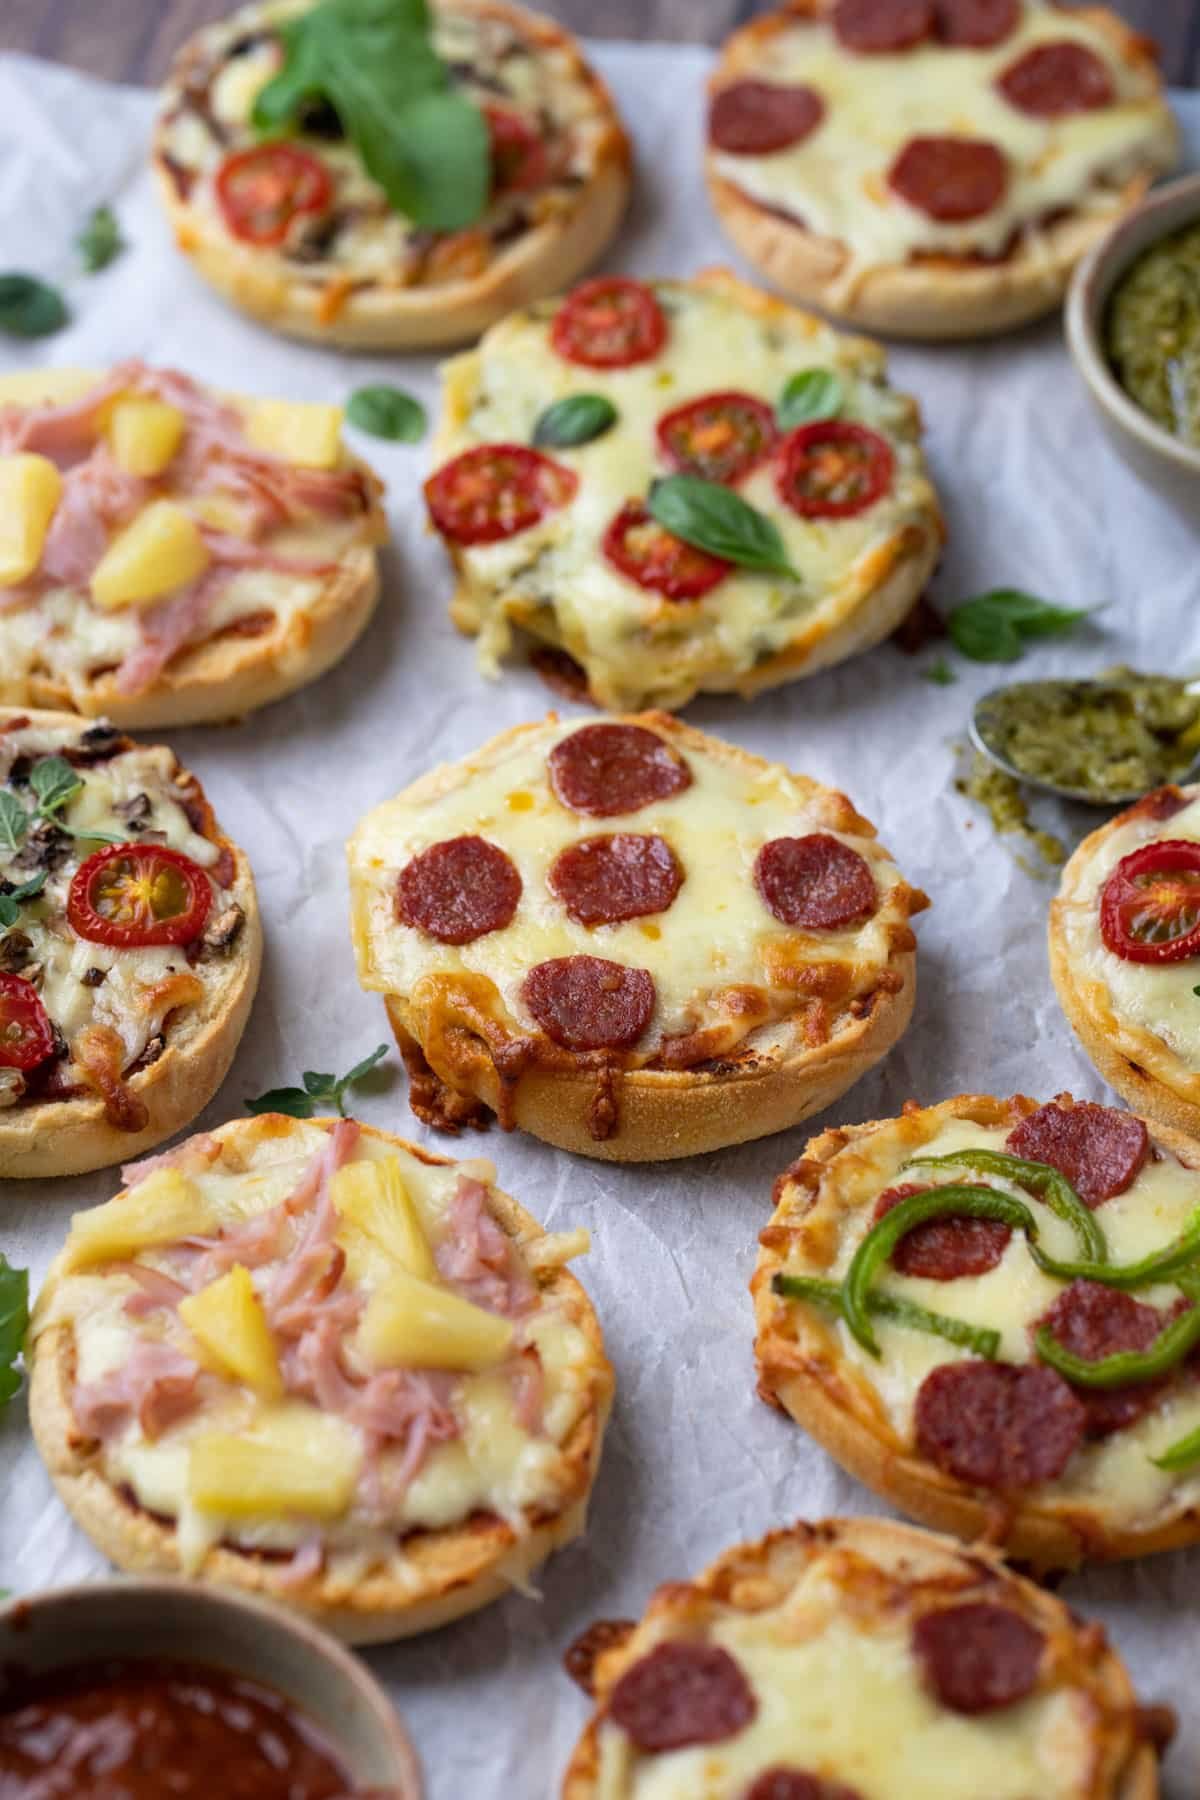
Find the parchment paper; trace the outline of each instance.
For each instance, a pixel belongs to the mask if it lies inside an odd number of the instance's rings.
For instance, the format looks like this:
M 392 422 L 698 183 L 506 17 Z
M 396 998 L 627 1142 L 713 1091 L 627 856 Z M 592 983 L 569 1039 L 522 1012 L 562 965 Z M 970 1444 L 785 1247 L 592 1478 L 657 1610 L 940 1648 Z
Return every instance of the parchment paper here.
M 563 1647 L 596 1616 L 638 1615 L 657 1581 L 691 1574 L 729 1544 L 794 1518 L 880 1506 L 753 1391 L 748 1280 L 773 1178 L 821 1125 L 893 1114 L 910 1095 L 928 1103 L 963 1090 L 1105 1097 L 1058 1009 L 1047 974 L 1043 923 L 1053 884 L 1032 878 L 953 785 L 955 751 L 973 698 L 1004 673 L 950 658 L 960 679 L 946 688 L 921 679 L 936 650 L 910 658 L 890 646 L 752 703 L 711 699 L 688 709 L 694 724 L 846 789 L 935 908 L 920 920 L 920 991 L 913 1026 L 889 1058 L 823 1118 L 792 1133 L 692 1162 L 626 1169 L 575 1159 L 520 1135 L 465 1139 L 463 1152 L 493 1155 L 502 1182 L 550 1227 L 588 1226 L 594 1250 L 577 1268 L 600 1308 L 619 1393 L 586 1539 L 548 1564 L 539 1601 L 515 1594 L 459 1626 L 369 1655 L 413 1729 L 433 1800 L 541 1800 L 552 1795 L 587 1709 L 558 1664 Z M 172 742 L 203 780 L 227 829 L 251 852 L 269 937 L 262 989 L 230 1078 L 198 1128 L 239 1112 L 244 1099 L 313 1067 L 343 1070 L 388 1036 L 380 1001 L 358 990 L 349 942 L 343 843 L 357 817 L 422 772 L 553 703 L 524 666 L 486 684 L 446 615 L 450 573 L 424 526 L 419 491 L 427 450 L 356 441 L 388 480 L 394 537 L 379 616 L 350 657 L 316 686 L 236 727 L 177 733 Z M 1117 660 L 1164 671 L 1200 666 L 1196 529 L 1137 483 L 1101 439 L 1054 322 L 980 347 L 894 351 L 893 377 L 920 396 L 952 536 L 933 594 L 944 606 L 1002 582 L 1098 612 L 1093 626 L 1027 656 L 1020 673 L 1093 672 Z M 173 250 L 142 166 L 153 98 L 12 55 L 0 60 L 0 263 L 66 281 L 75 323 L 46 344 L 0 348 L 0 367 L 51 361 L 97 367 L 131 354 L 261 394 L 338 400 L 365 381 L 389 378 L 435 401 L 432 359 L 342 358 L 262 332 L 209 295 Z M 699 173 L 699 99 L 708 51 L 608 44 L 594 50 L 638 141 L 638 201 L 608 265 L 643 274 L 686 273 L 729 257 L 710 216 Z M 1147 1699 L 1175 1703 L 1183 1729 L 1166 1765 L 1171 1800 L 1200 1794 L 1200 1550 L 1085 1574 L 1067 1583 L 1070 1603 L 1105 1620 Z M 101 1573 L 103 1564 L 59 1504 L 29 1438 L 23 1398 L 0 1414 L 0 1584 L 21 1592 Z M 112 1196 L 115 1174 L 3 1187 L 0 1247 L 40 1277 L 76 1209 Z M 114 200 L 131 249 L 106 273 L 78 277 L 70 243 L 92 205 Z M 359 1108 L 365 1119 L 454 1152 L 413 1120 L 396 1066 Z M 1179 95 L 1179 111 L 1200 151 L 1200 95 Z M 1100 816 L 1080 811 L 1057 820 L 1075 839 Z

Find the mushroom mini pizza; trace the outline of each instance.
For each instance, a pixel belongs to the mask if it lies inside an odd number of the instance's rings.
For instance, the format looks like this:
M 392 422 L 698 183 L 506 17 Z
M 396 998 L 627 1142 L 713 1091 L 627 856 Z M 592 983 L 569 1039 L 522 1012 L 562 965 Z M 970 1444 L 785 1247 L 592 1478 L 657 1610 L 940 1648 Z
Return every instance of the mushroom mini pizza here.
M 451 614 L 461 629 L 480 635 L 480 662 L 491 673 L 517 627 L 576 660 L 596 703 L 617 710 L 653 705 L 680 708 L 699 691 L 757 692 L 826 667 L 882 640 L 909 610 L 935 566 L 944 530 L 921 450 L 917 408 L 887 385 L 883 353 L 714 270 L 687 282 L 596 277 L 561 299 L 512 315 L 446 369 L 443 414 L 426 495 L 431 518 L 452 556 L 459 579 Z
M 318 677 L 344 654 L 367 624 L 378 594 L 376 547 L 387 536 L 379 483 L 341 444 L 341 410 L 333 406 L 219 396 L 182 374 L 127 361 L 103 376 L 65 368 L 0 377 L 0 703 L 64 707 L 133 728 L 226 720 L 273 700 Z
M 630 150 L 611 98 L 570 35 L 548 20 L 501 0 L 448 0 L 427 10 L 422 0 L 388 9 L 352 0 L 266 0 L 202 30 L 181 51 L 167 84 L 155 137 L 153 165 L 180 247 L 209 282 L 237 305 L 280 330 L 334 344 L 402 349 L 451 344 L 472 338 L 510 308 L 569 283 L 602 251 L 621 219 L 630 187 Z
M 1156 1751 L 1174 1724 L 1164 1709 L 1139 1709 L 1128 1675 L 1098 1626 L 1084 1624 L 1056 1597 L 1010 1571 L 994 1553 L 879 1519 L 837 1519 L 785 1529 L 727 1552 L 692 1582 L 671 1581 L 657 1591 L 641 1621 L 597 1659 L 592 1684 L 598 1705 L 565 1775 L 562 1800 L 828 1800 L 962 1800 L 966 1792 L 996 1800 L 1153 1800 L 1159 1792 Z
M 261 958 L 261 933 L 252 878 L 245 855 L 222 834 L 200 785 L 165 746 L 139 746 L 106 723 L 87 724 L 71 715 L 0 708 L 0 1177 L 62 1176 L 110 1165 L 158 1143 L 193 1120 L 216 1091 L 234 1055 L 253 1000 Z
M 1164 96 L 1152 46 L 1102 6 L 1062 6 L 1051 0 L 793 0 L 781 9 L 731 36 L 710 84 L 707 165 L 710 192 L 722 224 L 750 262 L 785 292 L 873 329 L 921 338 L 963 337 L 1011 328 L 1057 305 L 1075 263 L 1178 157 L 1178 132 Z
M 1195 1541 L 1200 1533 L 1200 1148 L 1191 1140 L 1125 1112 L 1063 1096 L 1050 1103 L 965 1096 L 894 1119 L 823 1133 L 780 1178 L 754 1281 L 760 1393 L 792 1415 L 851 1472 L 923 1522 L 970 1537 L 986 1532 L 1041 1569 L 1140 1554 Z
M 655 713 L 580 726 L 556 719 L 508 731 L 460 763 L 438 768 L 362 820 L 349 846 L 353 927 L 360 981 L 382 994 L 410 1070 L 413 1108 L 427 1121 L 451 1129 L 488 1115 L 580 1153 L 616 1160 L 653 1160 L 687 1155 L 784 1129 L 833 1100 L 888 1050 L 909 1021 L 915 990 L 915 939 L 908 918 L 929 902 L 903 878 L 846 797 Z
M 549 1236 L 495 1184 L 488 1163 L 453 1164 L 349 1119 L 303 1122 L 270 1114 L 231 1123 L 125 1172 L 129 1185 L 112 1201 L 77 1215 L 39 1297 L 32 1325 L 31 1418 L 38 1445 L 61 1495 L 84 1530 L 123 1569 L 188 1573 L 294 1604 L 352 1642 L 405 1636 L 462 1616 L 521 1583 L 549 1552 L 581 1531 L 613 1389 L 595 1314 L 564 1262 L 586 1246 L 586 1233 Z

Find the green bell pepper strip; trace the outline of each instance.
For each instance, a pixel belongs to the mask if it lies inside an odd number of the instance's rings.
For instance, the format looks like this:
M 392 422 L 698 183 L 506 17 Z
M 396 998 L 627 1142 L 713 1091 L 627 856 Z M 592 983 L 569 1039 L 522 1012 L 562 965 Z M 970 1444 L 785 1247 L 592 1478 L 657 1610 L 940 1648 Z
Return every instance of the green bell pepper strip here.
M 909 1300 L 883 1292 L 873 1291 L 868 1295 L 867 1306 L 870 1313 L 907 1328 L 923 1331 L 971 1351 L 982 1358 L 995 1359 L 998 1354 L 1001 1334 L 992 1328 L 975 1326 L 963 1321 L 931 1311 Z M 816 1278 L 778 1273 L 772 1279 L 772 1291 L 779 1296 L 825 1306 L 842 1314 L 843 1293 L 840 1284 Z
M 997 1175 L 1027 1189 L 1060 1218 L 1071 1225 L 1090 1264 L 1108 1264 L 1108 1247 L 1102 1228 L 1063 1174 L 1051 1166 L 1015 1157 L 1004 1152 L 981 1149 L 969 1149 L 943 1156 L 912 1159 L 905 1168 L 959 1166 L 981 1173 Z M 1051 1258 L 1032 1246 L 1031 1252 L 1039 1266 L 1049 1273 L 1059 1273 Z
M 1187 1469 L 1200 1460 L 1200 1427 L 1173 1443 L 1161 1456 L 1150 1458 L 1155 1466 L 1169 1472 L 1177 1472 Z
M 1168 1374 L 1200 1340 L 1200 1307 L 1194 1306 L 1168 1324 L 1145 1351 L 1123 1351 L 1095 1360 L 1084 1359 L 1065 1349 L 1044 1324 L 1035 1333 L 1035 1347 L 1040 1358 L 1074 1384 L 1090 1388 L 1107 1389 L 1151 1380 Z
M 1180 1236 L 1162 1249 L 1134 1263 L 1121 1266 L 1091 1261 L 1060 1261 L 1042 1253 L 1037 1257 L 1040 1267 L 1064 1280 L 1087 1279 L 1121 1290 L 1132 1290 L 1179 1278 L 1190 1271 L 1197 1272 L 1194 1267 L 1200 1260 L 1200 1209 L 1196 1209 Z

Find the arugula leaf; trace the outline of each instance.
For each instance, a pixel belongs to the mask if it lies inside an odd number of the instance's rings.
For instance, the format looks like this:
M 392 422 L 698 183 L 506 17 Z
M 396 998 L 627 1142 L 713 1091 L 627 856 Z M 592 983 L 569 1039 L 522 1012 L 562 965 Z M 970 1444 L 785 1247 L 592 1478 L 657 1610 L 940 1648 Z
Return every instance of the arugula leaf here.
M 121 253 L 125 246 L 115 215 L 109 206 L 98 206 L 92 213 L 84 229 L 75 241 L 85 272 L 94 273 L 103 270 Z
M 544 409 L 535 423 L 532 440 L 535 447 L 573 447 L 592 441 L 607 432 L 618 419 L 617 409 L 609 399 L 599 394 L 581 393 L 565 397 Z
M 44 869 L 7 893 L 0 893 L 0 926 L 6 929 L 14 925 L 18 921 L 20 904 L 39 895 L 44 888 L 47 877 Z
M 695 547 L 751 570 L 800 578 L 788 562 L 783 539 L 773 521 L 746 502 L 732 489 L 696 476 L 678 474 L 653 482 L 647 502 L 649 512 L 662 527 Z
M 5 1257 L 0 1253 L 0 1404 L 4 1404 L 13 1397 L 20 1387 L 21 1379 L 15 1365 L 21 1353 L 29 1321 L 28 1292 L 28 1271 L 10 1267 Z
M 958 678 L 944 657 L 938 657 L 934 662 L 920 671 L 922 678 L 936 685 L 946 686 L 954 684 Z
M 349 422 L 360 430 L 384 439 L 412 443 L 419 442 L 427 430 L 428 422 L 425 409 L 417 399 L 400 389 L 386 384 L 377 384 L 359 388 L 350 397 L 345 411 Z
M 1086 614 L 1086 609 L 1065 609 L 1016 589 L 994 589 L 956 607 L 947 619 L 948 633 L 955 646 L 970 659 L 982 662 L 1011 662 L 1019 659 L 1027 641 L 1064 633 Z
M 277 1112 L 300 1119 L 309 1119 L 324 1111 L 335 1110 L 345 1117 L 344 1101 L 347 1090 L 357 1085 L 387 1054 L 388 1046 L 384 1043 L 340 1078 L 323 1072 L 305 1071 L 302 1076 L 303 1087 L 277 1088 L 245 1102 L 248 1111 L 253 1114 Z
M 29 816 L 21 802 L 11 790 L 0 788 L 0 850 L 12 852 L 18 850 L 28 831 Z
M 49 335 L 60 329 L 68 322 L 69 312 L 63 299 L 56 289 L 25 273 L 9 272 L 0 275 L 0 332 L 23 338 L 34 338 Z
M 844 403 L 844 388 L 840 377 L 835 371 L 819 368 L 809 368 L 793 374 L 785 385 L 776 409 L 777 422 L 781 430 L 790 431 L 802 424 L 835 417 L 839 414 Z

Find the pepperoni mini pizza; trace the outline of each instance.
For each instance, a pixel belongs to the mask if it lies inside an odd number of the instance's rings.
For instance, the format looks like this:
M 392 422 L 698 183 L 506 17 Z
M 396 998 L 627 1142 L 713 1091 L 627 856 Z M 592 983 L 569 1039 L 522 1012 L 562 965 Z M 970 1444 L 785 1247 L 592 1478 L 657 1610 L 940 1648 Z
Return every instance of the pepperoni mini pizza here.
M 658 1589 L 642 1621 L 596 1661 L 591 1682 L 598 1706 L 567 1770 L 562 1800 L 915 1800 L 1154 1800 L 1159 1792 L 1156 1752 L 1174 1729 L 1169 1711 L 1139 1708 L 1125 1668 L 1096 1626 L 1083 1623 L 1056 1597 L 1008 1570 L 995 1554 L 887 1521 L 850 1518 L 798 1525 L 728 1551 L 693 1582 L 671 1582 Z
M 687 282 L 598 277 L 558 301 L 515 314 L 488 333 L 478 350 L 448 364 L 435 470 L 425 489 L 430 515 L 451 553 L 459 580 L 451 615 L 463 631 L 480 634 L 480 661 L 488 673 L 509 646 L 514 625 L 576 660 L 595 703 L 618 711 L 652 705 L 679 708 L 700 691 L 735 691 L 747 697 L 843 660 L 885 638 L 919 597 L 939 555 L 944 528 L 922 454 L 917 406 L 887 385 L 882 352 L 715 270 Z M 652 490 L 663 477 L 682 477 L 723 534 L 705 547 L 677 535 L 647 511 Z
M 1167 1128 L 1150 1135 L 1141 1117 L 1063 1096 L 1049 1104 L 968 1096 L 864 1126 L 825 1132 L 781 1178 L 754 1279 L 760 1392 L 794 1417 L 854 1474 L 921 1521 L 971 1538 L 986 1531 L 1041 1569 L 1164 1550 L 1200 1536 L 1200 1146 Z
M 0 703 L 64 707 L 133 728 L 225 721 L 281 697 L 316 678 L 343 656 L 368 623 L 379 591 L 375 549 L 388 535 L 379 482 L 342 445 L 339 407 L 219 396 L 182 374 L 130 361 L 101 376 L 69 368 L 0 377 Z
M 210 1100 L 228 1069 L 248 1016 L 260 973 L 261 937 L 253 880 L 244 854 L 220 832 L 202 788 L 165 747 L 137 745 L 105 722 L 88 726 L 72 715 L 0 709 L 0 1177 L 63 1176 L 111 1165 L 151 1147 L 189 1123 Z
M 354 1643 L 404 1636 L 449 1622 L 522 1585 L 549 1553 L 581 1533 L 613 1391 L 597 1319 L 565 1262 L 587 1248 L 586 1232 L 549 1235 L 495 1184 L 489 1163 L 453 1163 L 348 1119 L 305 1122 L 270 1114 L 233 1122 L 124 1172 L 129 1186 L 109 1202 L 77 1215 L 39 1296 L 31 1331 L 31 1425 L 54 1482 L 80 1526 L 121 1569 L 187 1574 L 285 1601 Z
M 361 982 L 382 994 L 410 1070 L 413 1108 L 428 1122 L 452 1128 L 488 1115 L 576 1152 L 619 1161 L 677 1158 L 782 1130 L 831 1102 L 890 1048 L 908 1023 L 915 991 L 915 940 L 908 918 L 929 902 L 903 880 L 867 823 L 840 794 L 654 713 L 580 726 L 550 718 L 503 734 L 459 764 L 440 767 L 363 820 L 350 843 L 353 928 Z
M 722 223 L 749 260 L 785 292 L 872 329 L 934 340 L 1011 329 L 1057 305 L 1080 258 L 1178 157 L 1178 132 L 1164 97 L 1152 47 L 1102 6 L 1065 7 L 1052 0 L 792 0 L 780 11 L 733 34 L 710 85 L 707 168 L 711 195 Z

